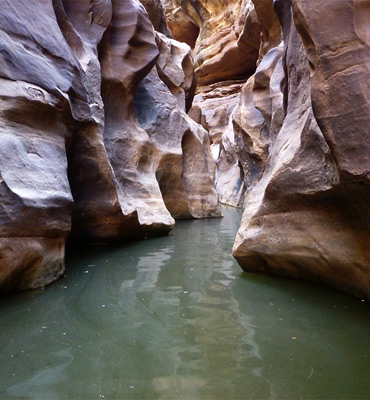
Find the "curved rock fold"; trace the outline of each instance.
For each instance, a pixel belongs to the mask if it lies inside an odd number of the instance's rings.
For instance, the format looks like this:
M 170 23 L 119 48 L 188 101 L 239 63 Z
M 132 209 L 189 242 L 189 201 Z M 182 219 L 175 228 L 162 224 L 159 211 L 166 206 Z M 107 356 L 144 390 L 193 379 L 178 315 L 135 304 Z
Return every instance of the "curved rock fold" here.
M 41 8 L 37 1 L 5 0 L 0 15 L 2 46 L 0 81 L 1 120 L 0 161 L 0 291 L 5 292 L 17 289 L 41 287 L 59 277 L 64 272 L 64 250 L 66 238 L 101 242 L 153 236 L 167 233 L 173 228 L 177 214 L 167 204 L 179 200 L 173 193 L 181 186 L 181 217 L 199 217 L 220 216 L 214 184 L 214 165 L 209 155 L 207 133 L 186 115 L 184 106 L 192 100 L 193 82 L 193 63 L 189 48 L 179 43 L 171 45 L 179 51 L 165 54 L 165 38 L 158 39 L 144 7 L 138 0 L 45 0 Z M 159 126 L 155 132 L 147 131 L 137 122 L 134 110 L 136 88 L 148 73 L 157 78 L 153 85 L 162 85 L 166 93 L 157 92 L 154 96 L 160 96 L 163 109 L 148 112 L 165 112 L 170 106 L 176 124 L 183 124 L 183 131 L 171 138 L 171 134 Z M 182 137 L 192 136 L 197 144 L 191 151 L 198 161 L 196 172 L 189 163 Z M 168 156 L 176 158 L 176 162 L 165 162 L 166 173 L 176 176 L 177 182 L 161 182 L 160 171 Z M 189 175 L 199 184 L 196 193 L 189 187 Z M 151 19 L 162 9 L 158 7 L 152 10 Z M 163 59 L 173 66 L 165 68 Z

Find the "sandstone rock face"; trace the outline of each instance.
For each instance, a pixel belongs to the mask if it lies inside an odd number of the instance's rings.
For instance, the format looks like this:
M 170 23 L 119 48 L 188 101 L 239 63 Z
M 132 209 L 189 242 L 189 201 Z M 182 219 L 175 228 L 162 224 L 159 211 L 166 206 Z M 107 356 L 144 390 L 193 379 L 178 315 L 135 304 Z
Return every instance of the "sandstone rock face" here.
M 243 204 L 245 189 L 243 171 L 240 165 L 234 139 L 232 113 L 239 102 L 240 92 L 248 77 L 255 71 L 260 49 L 265 52 L 281 41 L 280 26 L 271 4 L 267 2 L 260 3 L 256 1 L 256 10 L 252 0 L 232 1 L 198 0 L 194 1 L 164 0 L 164 7 L 171 31 L 176 39 L 189 42 L 189 30 L 184 25 L 198 26 L 199 32 L 194 50 L 198 86 L 192 108 L 188 114 L 209 132 L 211 138 L 213 155 L 218 162 L 216 182 L 218 194 L 221 202 L 239 207 Z M 257 8 L 260 15 L 265 18 L 262 26 L 257 19 Z M 269 12 L 269 16 L 264 15 L 265 11 Z
M 223 204 L 242 208 L 244 203 L 245 190 L 244 175 L 241 164 L 236 152 L 237 146 L 233 123 L 233 115 L 231 115 L 227 126 L 223 134 L 218 158 L 217 160 L 216 183 L 216 189 L 219 196 L 219 201 Z
M 215 165 L 209 150 L 209 138 L 207 132 L 186 115 L 185 111 L 178 108 L 176 99 L 165 85 L 159 78 L 157 73 L 154 69 L 142 82 L 137 93 L 137 104 L 136 108 L 137 118 L 142 127 L 148 132 L 156 146 L 158 164 L 156 168 L 156 175 L 167 208 L 175 218 L 183 218 L 215 216 L 220 216 L 214 182 Z M 150 109 L 146 106 L 151 103 Z
M 193 50 L 200 32 L 198 22 L 189 15 L 186 12 L 181 6 L 183 3 L 179 0 L 161 0 L 163 7 L 165 15 L 167 25 L 172 34 L 173 38 L 179 41 L 188 44 Z
M 221 140 L 221 138 L 227 127 L 232 113 L 239 101 L 240 93 L 245 81 L 241 80 L 242 81 L 230 81 L 220 82 L 211 85 L 198 88 L 192 107 L 189 114 L 194 120 L 202 125 L 208 132 L 212 142 L 214 155 L 217 160 L 219 147 Z
M 225 131 L 222 137 L 221 146 L 218 161 L 218 171 L 216 185 L 219 196 L 222 203 L 238 207 L 243 207 L 246 188 L 259 178 L 267 157 L 267 150 L 265 122 L 260 111 L 255 108 L 252 93 L 255 82 L 255 76 L 252 76 L 243 88 L 238 99 L 238 103 L 229 119 L 228 127 Z
M 239 142 L 246 152 L 239 154 L 246 176 L 245 182 L 247 187 L 243 220 L 234 245 L 233 254 L 245 271 L 266 272 L 321 282 L 370 300 L 370 180 L 370 142 L 366 140 L 369 131 L 370 115 L 369 102 L 370 40 L 368 24 L 370 10 L 365 3 L 342 0 L 332 3 L 328 2 L 295 0 L 291 2 L 276 0 L 275 4 L 284 32 L 284 51 L 281 59 L 281 49 L 270 50 L 260 64 L 256 73 L 247 85 L 242 96 L 244 105 L 253 104 L 258 111 L 252 112 L 256 116 L 238 124 L 237 131 L 242 127 L 243 140 Z M 240 106 L 241 114 L 234 119 L 240 122 L 245 111 Z M 335 31 L 339 20 L 342 34 Z M 325 30 L 322 23 L 323 14 L 326 19 Z M 251 164 L 250 159 L 258 160 L 257 164 Z M 254 168 L 258 164 L 257 175 Z
M 164 7 L 169 22 L 169 26 L 175 39 L 189 43 L 191 25 L 199 27 L 199 35 L 194 48 L 196 75 L 199 85 L 203 86 L 222 81 L 250 76 L 254 72 L 260 44 L 260 31 L 254 6 L 251 0 L 182 0 L 164 0 Z
M 161 53 L 157 63 L 157 69 L 153 69 L 150 73 L 140 84 L 136 94 L 135 111 L 137 120 L 149 135 L 156 147 L 156 176 L 167 208 L 175 218 L 189 218 L 216 217 L 221 215 L 214 186 L 215 165 L 210 152 L 210 142 L 208 133 L 197 124 L 185 113 L 187 88 L 193 88 L 193 70 L 181 67 L 190 64 L 190 48 L 175 41 L 158 34 L 157 40 L 161 42 L 159 46 Z
M 1 129 L 0 152 L 0 217 L 1 221 L 0 258 L 0 284 L 8 289 L 39 286 L 39 282 L 48 283 L 63 271 L 64 243 L 70 229 L 72 205 L 73 201 L 67 175 L 67 164 L 66 147 L 71 137 L 71 131 L 68 126 L 73 119 L 72 112 L 78 113 L 78 107 L 70 106 L 80 97 L 83 102 L 84 94 L 78 85 L 73 93 L 72 88 L 80 76 L 80 67 L 71 50 L 65 41 L 57 23 L 51 2 L 46 2 L 42 8 L 30 7 L 30 1 L 3 1 L 0 15 L 2 51 L 1 62 Z M 46 22 L 39 27 L 35 20 L 41 20 Z
M 189 48 L 171 41 L 171 51 L 165 52 L 164 38 L 158 40 L 144 8 L 138 0 L 52 0 L 44 0 L 42 6 L 35 0 L 5 0 L 0 12 L 1 40 L 2 44 L 0 80 L 1 121 L 0 144 L 0 291 L 41 287 L 63 274 L 65 241 L 70 232 L 74 240 L 107 241 L 150 236 L 166 233 L 174 227 L 173 216 L 204 217 L 220 215 L 214 188 L 214 163 L 209 154 L 209 140 L 205 131 L 185 115 L 185 107 L 191 103 L 194 88 L 192 62 Z M 134 108 L 135 91 L 148 73 L 156 79 L 145 84 L 162 106 L 146 110 L 149 115 L 155 114 L 162 125 L 152 126 L 146 131 L 136 120 Z M 169 145 L 169 133 L 163 129 L 163 119 L 172 113 L 174 124 L 182 125 L 182 129 Z M 182 199 L 179 213 L 168 205 L 178 197 Z M 175 180 L 168 182 L 161 178 L 164 166 L 167 174 Z M 181 186 L 181 195 L 171 195 Z M 153 10 L 160 2 L 152 0 Z M 162 92 L 155 92 L 159 86 Z
M 280 24 L 276 13 L 273 5 L 273 1 L 269 0 L 252 0 L 256 11 L 260 29 L 261 31 L 260 41 L 259 58 L 259 63 L 271 48 L 277 47 L 280 43 L 282 39 L 281 25 Z
M 154 150 L 147 134 L 136 121 L 134 115 L 134 96 L 137 86 L 153 67 L 159 54 L 151 24 L 139 3 L 132 1 L 113 2 L 113 15 L 110 27 L 100 46 L 100 55 L 102 70 L 102 94 L 105 110 L 104 142 L 115 177 L 115 184 L 121 209 L 124 215 L 130 216 L 129 230 L 139 237 L 142 226 L 150 227 L 153 223 L 161 234 L 173 228 L 173 220 L 164 204 L 156 178 L 151 155 Z
M 156 31 L 161 33 L 167 36 L 171 37 L 171 34 L 168 28 L 166 23 L 166 19 L 163 8 L 161 0 L 140 0 L 147 12 L 150 20 L 155 30 Z
M 243 207 L 246 188 L 259 178 L 265 164 L 268 152 L 270 137 L 270 131 L 276 133 L 280 129 L 283 117 L 282 96 L 280 86 L 285 78 L 281 60 L 282 48 L 280 44 L 282 38 L 281 27 L 271 1 L 255 0 L 253 2 L 257 14 L 261 36 L 259 57 L 256 63 L 259 65 L 257 74 L 251 77 L 240 92 L 237 106 L 231 115 L 222 136 L 219 156 L 217 161 L 218 169 L 216 181 L 217 192 L 222 203 L 233 206 Z M 275 46 L 277 48 L 265 57 L 266 53 Z M 279 68 L 274 69 L 277 62 L 279 62 Z M 273 102 L 273 110 L 268 109 L 272 106 Z
M 186 44 L 167 38 L 159 33 L 157 33 L 156 40 L 158 47 L 160 53 L 156 65 L 157 71 L 161 79 L 166 85 L 171 92 L 172 95 L 176 97 L 179 108 L 185 111 L 188 111 L 192 105 L 196 86 L 196 81 L 194 71 L 194 62 L 191 50 Z

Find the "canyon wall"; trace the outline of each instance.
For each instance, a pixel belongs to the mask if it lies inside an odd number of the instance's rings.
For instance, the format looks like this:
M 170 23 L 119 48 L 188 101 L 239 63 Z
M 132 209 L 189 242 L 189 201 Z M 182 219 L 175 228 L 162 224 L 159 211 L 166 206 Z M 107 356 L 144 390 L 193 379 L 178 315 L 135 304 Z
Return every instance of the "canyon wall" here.
M 215 167 L 209 148 L 208 133 L 186 115 L 186 109 L 191 103 L 194 92 L 193 58 L 189 47 L 163 35 L 171 36 L 163 24 L 163 16 L 159 1 L 143 2 L 160 33 L 156 33 L 144 7 L 138 0 L 4 0 L 0 13 L 1 38 L 0 75 L 1 106 L 0 117 L 0 292 L 41 287 L 59 277 L 64 272 L 64 251 L 66 239 L 105 242 L 167 234 L 173 227 L 175 218 L 194 218 L 220 216 L 214 184 Z
M 266 28 L 262 28 L 258 21 L 258 12 L 264 13 L 265 5 L 261 3 L 257 9 L 251 0 L 231 0 L 225 1 L 203 0 L 162 0 L 168 25 L 172 32 L 174 38 L 192 45 L 195 59 L 195 73 L 198 85 L 192 108 L 188 114 L 209 132 L 213 156 L 218 163 L 216 183 L 220 200 L 226 204 L 242 206 L 245 191 L 240 172 L 237 156 L 233 149 L 233 129 L 230 118 L 239 101 L 241 89 L 250 75 L 254 73 L 258 59 L 273 36 L 276 42 L 280 42 L 280 26 L 276 17 L 266 24 Z M 220 150 L 224 156 L 219 157 Z
M 222 203 L 244 208 L 243 219 L 233 249 L 233 255 L 245 271 L 275 274 L 321 282 L 358 296 L 370 299 L 370 146 L 369 136 L 370 116 L 370 29 L 370 7 L 367 1 L 341 0 L 333 2 L 294 0 L 213 1 L 209 0 L 184 1 L 166 0 L 164 8 L 169 19 L 181 19 L 198 27 L 199 34 L 194 45 L 197 77 L 200 83 L 190 115 L 209 131 L 217 160 L 217 190 Z M 241 51 L 241 43 L 253 44 L 254 51 Z M 181 31 L 174 30 L 174 36 L 181 39 Z M 178 6 L 170 13 L 168 3 Z M 250 64 L 246 63 L 246 53 L 250 56 Z M 238 70 L 243 64 L 244 75 Z M 246 82 L 236 81 L 244 76 Z
M 245 208 L 232 253 L 245 271 L 277 274 L 320 282 L 370 300 L 370 32 L 370 5 L 363 0 L 338 0 L 334 3 L 316 0 L 120 0 L 4 0 L 0 14 L 1 39 L 0 70 L 0 292 L 41 287 L 63 274 L 65 240 L 103 242 L 149 237 L 169 233 L 177 218 L 220 217 L 217 195 L 222 203 Z
M 184 29 L 186 24 L 192 24 L 198 33 L 194 45 L 195 71 L 199 86 L 209 85 L 218 82 L 238 78 L 248 77 L 254 71 L 260 43 L 260 30 L 258 25 L 257 16 L 253 3 L 249 0 L 163 0 L 164 8 L 168 21 L 168 25 L 172 31 L 174 38 L 191 44 L 188 34 L 190 29 Z
M 283 29 L 284 45 L 271 49 L 262 60 L 255 73 L 249 80 L 241 96 L 238 113 L 234 116 L 239 155 L 245 175 L 244 183 L 246 187 L 243 219 L 232 253 L 245 271 L 265 272 L 325 283 L 361 297 L 370 298 L 370 144 L 369 137 L 370 115 L 370 38 L 369 34 L 370 6 L 364 2 L 342 0 L 332 3 L 315 0 L 308 2 L 301 0 L 284 1 L 276 0 L 274 4 Z M 257 111 L 248 114 L 252 103 Z M 326 21 L 323 29 L 323 14 Z M 249 119 L 243 122 L 246 113 Z

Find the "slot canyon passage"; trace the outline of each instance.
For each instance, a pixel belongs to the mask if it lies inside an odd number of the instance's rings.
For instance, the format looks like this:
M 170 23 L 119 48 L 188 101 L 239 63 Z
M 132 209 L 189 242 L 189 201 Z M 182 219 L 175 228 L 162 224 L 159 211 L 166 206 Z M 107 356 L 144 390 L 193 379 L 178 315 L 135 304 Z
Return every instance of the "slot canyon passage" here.
M 370 399 L 370 0 L 2 0 L 0 15 L 0 330 L 0 399 Z

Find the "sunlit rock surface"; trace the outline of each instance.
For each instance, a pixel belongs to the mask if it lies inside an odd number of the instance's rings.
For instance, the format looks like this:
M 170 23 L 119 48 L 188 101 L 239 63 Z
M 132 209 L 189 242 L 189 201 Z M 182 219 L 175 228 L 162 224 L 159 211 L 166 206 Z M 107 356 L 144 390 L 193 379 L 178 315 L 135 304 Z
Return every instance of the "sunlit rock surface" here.
M 199 25 L 196 19 L 194 19 L 192 15 L 187 13 L 187 8 L 182 8 L 183 3 L 179 0 L 161 0 L 161 1 L 165 15 L 167 27 L 169 28 L 174 39 L 188 44 L 193 50 L 199 35 L 200 30 Z
M 41 287 L 60 276 L 64 269 L 64 245 L 70 232 L 73 240 L 108 241 L 165 234 L 173 228 L 177 211 L 167 205 L 173 201 L 169 192 L 182 185 L 181 200 L 188 210 L 186 217 L 206 217 L 219 215 L 216 193 L 213 186 L 214 164 L 210 156 L 208 134 L 186 116 L 185 108 L 190 106 L 194 89 L 193 64 L 189 49 L 172 41 L 170 49 L 182 49 L 177 52 L 166 51 L 165 38 L 158 39 L 143 5 L 137 0 L 62 0 L 45 0 L 41 6 L 36 0 L 4 0 L 0 12 L 1 41 L 2 45 L 0 79 L 1 122 L 0 157 L 0 291 Z M 168 138 L 168 132 L 163 129 L 165 122 L 146 130 L 135 120 L 134 97 L 138 86 L 148 73 L 157 80 L 146 84 L 153 93 L 160 84 L 165 88 L 160 109 L 145 110 L 157 114 L 158 120 L 165 119 L 173 111 L 173 123 L 183 127 L 174 141 L 164 149 L 162 145 Z M 143 1 L 154 19 L 159 2 Z M 170 176 L 176 176 L 175 183 L 168 183 L 159 176 L 165 171 Z M 176 162 L 164 162 L 165 157 L 176 157 Z
M 194 51 L 197 80 L 200 86 L 208 85 L 220 81 L 247 77 L 254 72 L 260 45 L 260 30 L 255 9 L 251 0 L 238 1 L 234 0 L 164 0 L 163 3 L 169 26 L 175 39 L 191 44 L 191 27 L 199 28 L 199 33 L 195 44 Z
M 370 144 L 368 140 L 370 121 L 370 105 L 368 98 L 370 91 L 370 37 L 369 32 L 370 8 L 363 2 L 344 0 L 332 2 L 293 0 L 291 9 L 289 2 L 277 0 L 275 4 L 284 31 L 284 51 L 278 48 L 270 50 L 261 63 L 242 96 L 244 104 L 254 104 L 257 119 L 249 118 L 243 126 L 244 143 L 250 143 L 246 153 L 239 155 L 248 183 L 243 220 L 234 245 L 233 254 L 245 271 L 272 273 L 321 282 L 370 300 Z M 253 129 L 247 125 L 258 120 Z M 250 159 L 259 162 L 251 167 Z M 325 14 L 325 25 L 321 22 Z M 341 34 L 336 30 L 340 25 Z

